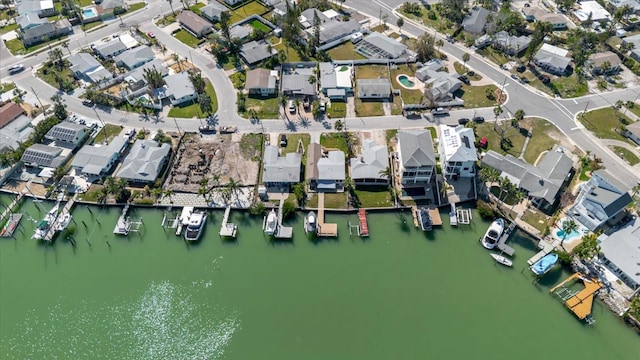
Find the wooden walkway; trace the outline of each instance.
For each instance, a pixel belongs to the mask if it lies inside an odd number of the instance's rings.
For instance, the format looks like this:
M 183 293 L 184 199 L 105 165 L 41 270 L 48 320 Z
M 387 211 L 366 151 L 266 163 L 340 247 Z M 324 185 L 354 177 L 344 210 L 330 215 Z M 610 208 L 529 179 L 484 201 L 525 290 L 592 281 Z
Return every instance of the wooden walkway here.
M 2 230 L 0 230 L 0 236 L 5 237 L 11 237 L 15 231 L 20 222 L 23 215 L 22 213 L 12 213 L 6 223 Z
M 230 215 L 231 207 L 227 206 L 224 214 L 219 235 L 223 237 L 228 237 L 235 238 L 237 229 L 237 225 L 233 223 L 228 223 L 228 220 Z
M 333 223 L 324 223 L 324 193 L 320 192 L 318 195 L 318 216 L 317 237 L 336 237 L 338 232 L 337 228 L 337 224 Z
M 0 216 L 0 223 L 4 221 L 7 216 L 12 213 L 12 210 L 19 202 L 24 196 L 24 192 L 22 192 L 18 194 L 18 195 L 5 209 Z
M 591 313 L 595 294 L 603 287 L 602 283 L 596 279 L 588 279 L 583 275 L 579 273 L 575 273 L 551 289 L 550 292 L 555 293 L 563 299 L 566 306 L 581 320 L 586 319 Z M 568 282 L 577 279 L 583 280 L 584 289 L 576 293 L 568 293 L 568 289 L 563 286 Z M 569 294 L 562 298 L 563 294 Z M 558 291 L 558 288 L 563 289 Z M 564 292 L 561 290 L 567 290 Z
M 292 232 L 292 227 L 283 226 L 282 224 L 283 220 L 283 211 L 284 199 L 280 199 L 277 216 L 277 227 L 275 237 L 281 239 L 291 239 L 293 235 Z
M 369 236 L 367 217 L 365 209 L 359 209 L 359 214 L 358 212 L 359 220 L 359 236 L 363 236 L 365 237 Z

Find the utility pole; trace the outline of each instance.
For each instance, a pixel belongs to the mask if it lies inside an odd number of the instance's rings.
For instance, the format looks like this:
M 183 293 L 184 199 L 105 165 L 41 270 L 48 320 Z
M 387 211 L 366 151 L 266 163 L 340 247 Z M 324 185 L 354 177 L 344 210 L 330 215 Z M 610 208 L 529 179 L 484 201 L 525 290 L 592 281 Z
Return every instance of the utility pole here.
M 104 123 L 99 116 L 99 115 L 94 105 L 93 109 L 96 115 L 102 126 L 102 130 L 104 133 L 105 140 L 104 141 L 107 145 L 108 143 L 108 135 L 106 132 L 105 125 Z
M 32 93 L 33 92 L 37 99 L 40 105 L 43 110 L 44 113 L 45 109 L 38 95 L 34 90 L 32 86 L 31 88 Z
M 587 111 L 588 106 L 590 102 L 591 101 L 587 101 L 586 106 L 585 104 L 585 109 L 583 110 L 582 117 L 584 118 L 585 115 Z
M 182 137 L 182 134 L 176 119 L 174 116 L 173 119 L 176 125 L 176 127 L 178 131 L 179 136 Z

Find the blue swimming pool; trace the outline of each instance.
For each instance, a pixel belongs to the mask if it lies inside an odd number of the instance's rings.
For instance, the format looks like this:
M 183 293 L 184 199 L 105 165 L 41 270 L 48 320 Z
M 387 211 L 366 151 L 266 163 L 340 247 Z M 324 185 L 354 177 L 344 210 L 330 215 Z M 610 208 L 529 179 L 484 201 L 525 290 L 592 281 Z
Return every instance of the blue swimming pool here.
M 405 87 L 412 88 L 414 85 L 415 87 L 415 82 L 411 81 L 408 76 L 404 75 L 400 75 L 398 78 L 398 81 Z
M 86 8 L 82 10 L 82 14 L 83 18 L 92 18 L 98 16 L 97 12 L 95 8 Z

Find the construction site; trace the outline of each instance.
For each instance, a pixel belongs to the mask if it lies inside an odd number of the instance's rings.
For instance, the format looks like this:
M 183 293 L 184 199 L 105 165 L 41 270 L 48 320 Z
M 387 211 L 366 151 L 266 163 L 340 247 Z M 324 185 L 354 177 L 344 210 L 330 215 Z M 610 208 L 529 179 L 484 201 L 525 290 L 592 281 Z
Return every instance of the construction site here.
M 184 192 L 197 193 L 205 182 L 207 188 L 226 185 L 231 179 L 243 185 L 255 185 L 257 178 L 259 162 L 255 161 L 256 157 L 249 157 L 242 151 L 240 135 L 221 135 L 201 137 L 195 134 L 186 136 L 179 147 L 168 176 L 164 186 L 165 189 L 170 189 L 177 192 Z

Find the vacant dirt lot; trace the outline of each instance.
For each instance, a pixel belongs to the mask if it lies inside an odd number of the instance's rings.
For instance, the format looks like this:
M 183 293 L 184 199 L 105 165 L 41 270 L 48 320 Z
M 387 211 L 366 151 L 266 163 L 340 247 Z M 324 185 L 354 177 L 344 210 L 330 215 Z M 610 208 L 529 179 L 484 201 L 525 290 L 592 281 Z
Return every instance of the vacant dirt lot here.
M 244 185 L 254 185 L 256 181 L 258 172 L 258 162 L 243 153 L 240 140 L 227 135 L 206 136 L 202 138 L 197 135 L 191 135 L 185 139 L 179 149 L 171 170 L 164 187 L 173 191 L 197 193 L 202 185 L 204 179 L 208 179 L 207 188 L 228 184 L 230 177 Z M 214 180 L 218 175 L 218 181 Z

